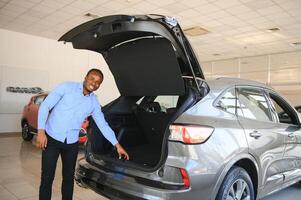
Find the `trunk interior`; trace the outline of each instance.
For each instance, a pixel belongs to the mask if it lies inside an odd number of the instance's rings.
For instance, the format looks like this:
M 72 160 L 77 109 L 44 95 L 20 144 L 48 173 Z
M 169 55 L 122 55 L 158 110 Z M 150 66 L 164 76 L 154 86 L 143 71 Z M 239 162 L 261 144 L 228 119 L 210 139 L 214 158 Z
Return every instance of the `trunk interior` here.
M 109 104 L 102 108 L 106 119 L 109 124 L 114 131 L 119 142 L 126 150 L 130 157 L 129 163 L 137 165 L 140 167 L 149 168 L 153 168 L 159 164 L 161 160 L 164 160 L 167 156 L 167 143 L 166 143 L 169 133 L 169 125 L 181 114 L 204 96 L 208 89 L 205 87 L 201 87 L 201 95 L 194 87 L 186 86 L 185 94 L 177 96 L 151 96 L 137 97 L 121 96 Z M 103 136 L 91 117 L 89 118 L 88 141 L 93 153 L 99 156 L 114 159 L 118 159 L 118 154 L 112 145 Z M 189 83 L 193 85 L 193 83 L 190 79 Z

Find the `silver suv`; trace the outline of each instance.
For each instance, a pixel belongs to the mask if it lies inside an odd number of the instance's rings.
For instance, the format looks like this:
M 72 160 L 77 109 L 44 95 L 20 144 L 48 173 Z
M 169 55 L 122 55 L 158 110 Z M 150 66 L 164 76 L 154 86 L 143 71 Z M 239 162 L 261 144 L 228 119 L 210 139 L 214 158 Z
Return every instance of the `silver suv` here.
M 102 54 L 112 72 L 121 96 L 102 108 L 106 119 L 114 130 L 119 141 L 126 149 L 131 157 L 129 161 L 118 158 L 115 150 L 104 137 L 91 118 L 88 133 L 88 139 L 85 157 L 79 161 L 75 179 L 78 183 L 112 199 L 157 199 L 188 200 L 192 199 L 213 200 L 252 200 L 261 198 L 273 192 L 298 182 L 301 178 L 300 145 L 301 141 L 300 118 L 294 108 L 282 97 L 273 90 L 265 85 L 256 82 L 237 79 L 223 78 L 205 82 L 203 73 L 188 41 L 177 22 L 174 18 L 155 15 L 141 16 L 131 16 L 119 15 L 99 18 L 76 27 L 61 37 L 59 41 L 72 42 L 74 48 L 92 50 Z

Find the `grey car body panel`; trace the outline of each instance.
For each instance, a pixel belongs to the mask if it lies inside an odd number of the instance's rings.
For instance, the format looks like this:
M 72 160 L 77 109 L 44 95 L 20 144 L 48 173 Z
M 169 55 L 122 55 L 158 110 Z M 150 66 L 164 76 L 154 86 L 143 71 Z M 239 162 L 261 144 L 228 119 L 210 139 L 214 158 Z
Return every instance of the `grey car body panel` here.
M 274 130 L 275 132 L 285 134 L 285 138 L 284 142 L 285 144 L 285 148 L 283 157 L 282 168 L 284 169 L 283 174 L 283 183 L 282 188 L 284 188 L 299 181 L 301 179 L 300 150 L 301 139 L 300 118 L 300 114 L 296 112 L 295 108 L 294 108 L 290 105 L 288 100 L 284 97 L 281 96 L 274 91 L 267 89 L 266 91 L 268 95 L 272 94 L 280 99 L 282 99 L 283 103 L 288 107 L 296 114 L 296 118 L 298 121 L 298 125 L 282 123 L 279 123 L 279 119 L 277 113 L 273 112 L 274 114 L 275 120 L 277 123 L 276 127 Z
M 258 164 L 259 168 L 258 174 L 259 180 L 259 188 L 264 187 L 263 193 L 268 193 L 272 191 L 281 186 L 283 182 L 283 178 L 282 174 L 284 169 L 282 165 L 283 161 L 283 154 L 285 145 L 284 140 L 287 133 L 280 133 L 274 131 L 276 125 L 275 123 L 261 122 L 256 120 L 252 120 L 240 117 L 239 116 L 239 121 L 242 125 L 246 133 L 246 137 L 248 142 L 250 154 L 254 156 Z M 259 131 L 257 132 L 263 135 L 259 138 L 254 138 L 249 135 L 254 131 Z
M 210 180 L 207 176 L 207 178 L 201 178 L 200 175 L 196 175 L 199 171 L 193 173 L 195 177 L 189 177 L 195 179 L 195 183 L 192 187 L 196 187 L 198 191 L 202 191 L 202 196 L 208 196 L 208 199 L 215 199 L 216 195 L 221 184 L 228 171 L 233 165 L 233 164 L 242 159 L 249 159 L 255 161 L 248 152 L 248 147 L 244 132 L 235 115 L 225 112 L 212 106 L 217 97 L 224 91 L 218 89 L 219 86 L 213 87 L 212 88 L 209 81 L 209 87 L 214 89 L 199 102 L 196 105 L 189 109 L 174 122 L 179 123 L 195 124 L 214 127 L 214 132 L 210 138 L 204 144 L 196 145 L 190 145 L 190 147 L 194 149 L 193 152 L 198 155 L 195 160 L 199 159 L 196 168 L 203 169 L 202 173 L 212 175 Z M 226 85 L 222 84 L 219 87 L 223 87 Z M 226 88 L 231 88 L 231 85 L 225 87 Z M 181 166 L 186 168 L 188 166 Z M 204 166 L 200 165 L 204 163 Z M 191 198 L 193 199 L 194 194 Z M 185 150 L 189 150 L 184 148 Z
M 108 187 L 113 187 L 117 190 L 142 198 L 149 199 L 168 199 L 179 200 L 185 198 L 186 200 L 195 199 L 200 196 L 205 200 L 214 200 L 223 181 L 231 167 L 242 160 L 247 160 L 253 163 L 258 174 L 257 191 L 257 199 L 288 186 L 300 180 L 300 157 L 296 154 L 299 149 L 299 138 L 295 137 L 287 139 L 288 131 L 294 132 L 295 134 L 300 133 L 300 127 L 294 125 L 295 129 L 287 130 L 286 126 L 291 126 L 272 122 L 268 123 L 260 122 L 239 117 L 215 107 L 215 103 L 226 90 L 239 86 L 249 86 L 268 89 L 267 86 L 244 80 L 226 78 L 208 82 L 211 91 L 202 99 L 179 116 L 174 122 L 176 124 L 190 124 L 214 127 L 214 131 L 210 138 L 204 143 L 192 145 L 186 145 L 180 142 L 168 141 L 168 155 L 165 161 L 160 168 L 152 172 L 147 172 L 140 170 L 119 166 L 108 162 L 96 161 L 105 169 L 110 169 L 112 172 L 102 172 L 110 177 L 103 183 Z M 180 190 L 173 190 L 150 187 L 136 181 L 134 177 L 152 180 L 168 184 L 181 185 L 181 176 L 178 169 L 183 167 L 188 172 L 191 185 L 190 189 Z M 255 128 L 259 130 L 265 135 L 257 139 L 251 138 L 247 135 Z M 158 175 L 160 170 L 165 171 L 163 176 Z M 91 167 L 86 161 L 80 161 L 82 162 Z M 289 162 L 295 166 L 289 167 Z M 95 170 L 103 169 L 96 167 Z M 287 180 L 282 179 L 286 176 Z

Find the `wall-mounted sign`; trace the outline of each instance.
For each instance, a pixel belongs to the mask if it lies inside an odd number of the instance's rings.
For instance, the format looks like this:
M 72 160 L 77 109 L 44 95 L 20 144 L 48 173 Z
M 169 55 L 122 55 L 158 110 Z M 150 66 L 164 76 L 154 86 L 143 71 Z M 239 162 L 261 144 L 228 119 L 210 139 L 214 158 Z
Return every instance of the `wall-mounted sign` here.
M 23 112 L 24 107 L 29 101 L 32 96 L 43 91 L 44 90 L 48 90 L 49 86 L 49 75 L 47 71 L 36 69 L 21 68 L 5 66 L 0 66 L 0 114 L 19 114 Z
M 7 88 L 6 86 L 6 90 L 7 92 L 18 93 L 26 93 L 37 94 L 43 92 L 43 89 L 39 87 L 16 87 L 8 86 Z

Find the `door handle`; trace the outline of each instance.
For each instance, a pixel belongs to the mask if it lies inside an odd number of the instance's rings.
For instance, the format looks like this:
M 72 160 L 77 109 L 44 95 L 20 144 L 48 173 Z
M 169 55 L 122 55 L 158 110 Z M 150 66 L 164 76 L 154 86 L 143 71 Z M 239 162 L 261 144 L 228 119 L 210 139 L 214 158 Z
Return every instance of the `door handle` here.
M 288 137 L 291 138 L 295 137 L 295 134 L 294 133 L 290 133 L 289 132 Z
M 255 137 L 253 138 L 257 139 L 263 135 L 259 132 L 255 130 L 256 131 L 254 131 L 250 133 L 249 132 L 250 137 Z

